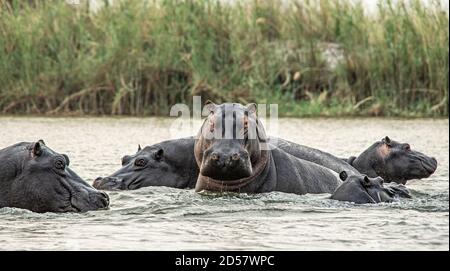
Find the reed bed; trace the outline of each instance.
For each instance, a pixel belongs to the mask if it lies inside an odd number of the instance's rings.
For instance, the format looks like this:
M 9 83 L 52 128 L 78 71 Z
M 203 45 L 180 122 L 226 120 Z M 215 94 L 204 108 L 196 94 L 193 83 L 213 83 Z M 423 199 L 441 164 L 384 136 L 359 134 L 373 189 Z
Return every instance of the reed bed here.
M 420 1 L 379 1 L 376 10 L 369 12 L 358 2 L 346 0 L 290 1 L 236 1 L 232 4 L 221 1 L 117 1 L 94 12 L 83 1 L 78 5 L 70 5 L 62 1 L 12 1 L 0 3 L 0 114 L 29 114 L 158 115 L 167 116 L 171 106 L 177 103 L 191 104 L 193 95 L 201 95 L 203 100 L 269 103 L 278 103 L 281 116 L 373 116 L 448 117 L 449 55 L 449 18 L 442 1 L 434 1 L 424 4 Z

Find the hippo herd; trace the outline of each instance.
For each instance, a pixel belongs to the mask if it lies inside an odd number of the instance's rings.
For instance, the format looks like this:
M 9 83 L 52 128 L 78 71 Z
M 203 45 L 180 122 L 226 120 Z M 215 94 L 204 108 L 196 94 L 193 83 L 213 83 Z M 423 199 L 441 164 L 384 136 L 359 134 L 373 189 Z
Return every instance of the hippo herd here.
M 411 149 L 410 144 L 397 142 L 387 137 L 375 143 L 357 157 L 342 159 L 328 153 L 279 138 L 267 136 L 263 126 L 258 118 L 255 103 L 245 106 L 235 103 L 216 104 L 209 102 L 205 106 L 207 116 L 196 136 L 166 141 L 143 148 L 139 147 L 136 153 L 122 157 L 122 167 L 110 176 L 96 178 L 92 187 L 69 168 L 70 162 L 67 155 L 58 153 L 47 147 L 44 141 L 18 143 L 0 150 L 0 207 L 13 207 L 26 209 L 36 212 L 83 212 L 93 210 L 107 209 L 109 205 L 109 197 L 103 190 L 132 190 L 150 186 L 165 186 L 183 189 L 193 189 L 197 192 L 209 191 L 213 192 L 260 193 L 275 191 L 302 195 L 309 193 L 329 193 L 334 200 L 353 202 L 358 204 L 388 202 L 403 197 L 411 197 L 405 185 L 408 180 L 426 178 L 435 172 L 437 165 L 436 159 Z

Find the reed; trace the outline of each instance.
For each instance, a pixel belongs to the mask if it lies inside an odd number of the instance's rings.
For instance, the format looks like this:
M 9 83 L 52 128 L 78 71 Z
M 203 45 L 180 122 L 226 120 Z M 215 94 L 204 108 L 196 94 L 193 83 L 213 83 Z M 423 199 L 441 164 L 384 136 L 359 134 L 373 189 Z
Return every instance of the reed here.
M 0 112 L 4 114 L 75 114 L 168 115 L 170 106 L 176 103 L 190 103 L 193 95 L 201 95 L 203 100 L 269 103 L 279 103 L 280 114 L 284 116 L 365 116 L 369 115 L 419 117 L 437 117 L 448 116 L 449 33 L 448 28 L 449 17 L 443 5 L 444 1 L 433 1 L 424 6 L 421 1 L 395 2 L 380 0 L 376 11 L 369 13 L 360 4 L 350 0 L 286 1 L 241 1 L 231 5 L 218 1 L 183 1 L 179 0 L 151 1 L 117 1 L 95 12 L 90 11 L 85 3 L 75 6 L 59 1 L 14 1 L 2 1 L 0 8 Z

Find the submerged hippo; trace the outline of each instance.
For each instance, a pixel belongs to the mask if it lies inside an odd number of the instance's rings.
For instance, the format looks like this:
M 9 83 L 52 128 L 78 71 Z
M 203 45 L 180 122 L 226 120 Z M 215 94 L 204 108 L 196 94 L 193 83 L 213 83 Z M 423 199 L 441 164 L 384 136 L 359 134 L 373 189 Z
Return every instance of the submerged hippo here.
M 194 148 L 194 155 L 198 166 L 200 170 L 195 189 L 198 193 L 204 190 L 216 192 L 229 191 L 235 192 L 258 193 L 276 191 L 299 194 L 314 193 L 332 193 L 341 183 L 338 174 L 329 169 L 313 163 L 299 159 L 268 143 L 265 134 L 264 128 L 256 116 L 256 105 L 252 104 L 246 107 L 235 103 L 227 103 L 220 105 L 210 103 L 206 105 L 209 114 L 202 126 L 196 140 Z
M 257 139 L 248 139 L 247 144 L 252 154 L 240 147 L 245 139 L 220 140 L 220 147 L 225 149 L 233 147 L 240 149 L 241 154 L 233 160 L 235 164 L 241 162 L 247 163 L 243 168 L 233 167 L 219 168 L 220 177 L 229 180 L 228 184 L 232 183 L 234 178 L 253 175 L 253 178 L 261 180 L 266 175 L 269 179 L 264 186 L 260 186 L 254 192 L 277 190 L 302 194 L 308 192 L 321 193 L 327 191 L 332 193 L 340 182 L 338 174 L 330 170 L 310 162 L 297 159 L 280 149 L 275 147 L 271 151 L 261 150 Z M 186 138 L 166 141 L 138 150 L 136 154 L 122 157 L 122 168 L 110 176 L 105 178 L 98 177 L 93 184 L 97 189 L 108 190 L 117 190 L 136 189 L 148 186 L 166 186 L 180 188 L 195 188 L 199 174 L 199 167 L 194 153 L 195 137 Z M 255 112 L 247 116 L 245 112 L 250 112 L 245 107 L 235 104 L 227 104 L 228 106 L 237 108 L 235 120 L 245 120 L 256 125 L 256 116 Z M 216 177 L 217 173 L 213 169 L 214 167 L 203 166 L 203 176 Z M 221 114 L 216 118 L 212 112 L 218 128 L 221 124 Z M 225 156 L 217 157 L 217 163 L 223 160 Z M 328 179 L 324 183 L 315 181 L 321 179 Z M 338 161 L 351 169 L 349 165 L 340 160 Z M 241 126 L 245 123 L 237 121 L 236 125 Z M 279 175 L 278 179 L 274 167 L 277 167 Z M 221 106 L 214 105 L 213 112 L 217 106 L 220 111 Z M 265 133 L 261 125 L 259 132 Z M 203 126 L 211 123 L 208 119 Z M 252 187 L 257 185 L 256 181 L 252 183 Z M 205 153 L 209 154 L 212 148 Z M 258 169 L 262 172 L 253 172 Z M 264 143 L 270 145 L 271 141 Z M 232 189 L 229 184 L 227 189 Z M 230 112 L 231 118 L 234 113 Z M 249 179 L 244 181 L 250 183 Z M 279 142 L 277 138 L 274 142 Z
M 391 202 L 398 198 L 411 198 L 410 193 L 404 185 L 395 183 L 384 185 L 382 177 L 371 178 L 365 175 L 357 174 L 348 176 L 346 172 L 344 171 L 340 173 L 341 180 L 345 181 L 334 191 L 330 199 L 353 202 L 358 204 Z
M 178 188 L 194 188 L 196 183 L 199 170 L 194 155 L 195 137 L 189 137 L 180 139 L 170 140 L 140 149 L 133 155 L 128 155 L 122 158 L 122 168 L 107 178 L 97 178 L 94 183 L 95 188 L 105 190 L 119 190 L 136 189 L 149 186 L 166 186 Z M 388 159 L 380 159 L 376 148 L 382 146 L 384 139 L 380 142 L 375 143 L 361 154 L 356 164 L 356 156 L 349 159 L 341 159 L 331 154 L 309 147 L 298 144 L 283 139 L 271 137 L 267 142 L 298 158 L 318 164 L 337 172 L 346 171 L 349 175 L 356 174 L 365 174 L 372 178 L 380 176 L 386 178 L 388 182 L 397 182 L 406 183 L 407 180 L 424 178 L 429 177 L 436 168 L 436 160 L 416 151 L 402 151 L 399 144 L 389 139 L 394 150 L 390 154 Z M 369 166 L 369 162 L 373 163 L 374 166 Z M 428 170 L 423 166 L 428 164 Z
M 391 139 L 387 136 L 380 141 L 376 142 L 357 157 L 351 157 L 345 160 L 360 172 L 373 178 L 379 176 L 383 178 L 387 182 L 394 182 L 404 184 L 409 180 L 426 178 L 433 174 L 437 168 L 437 162 L 435 158 L 426 155 L 417 151 L 412 150 L 410 145 L 407 143 L 400 143 Z
M 267 142 L 296 157 L 328 168 L 337 173 L 345 171 L 350 175 L 355 174 L 365 174 L 372 178 L 380 176 L 384 178 L 386 182 L 396 182 L 405 184 L 407 180 L 425 178 L 430 176 L 436 169 L 437 165 L 436 160 L 421 153 L 411 150 L 409 144 L 401 144 L 391 140 L 387 137 L 381 141 L 375 143 L 365 151 L 357 158 L 341 159 L 329 153 L 279 138 L 271 137 Z M 137 154 L 125 156 L 122 160 L 122 168 L 107 178 L 97 178 L 94 183 L 95 188 L 105 190 L 115 190 L 136 189 L 149 186 L 166 186 L 180 188 L 194 188 L 199 170 L 194 155 L 195 137 L 190 137 L 181 139 L 169 140 L 138 150 Z
M 98 189 L 107 190 L 134 190 L 142 187 L 155 186 L 165 186 L 177 188 L 194 188 L 198 177 L 198 169 L 193 152 L 195 141 L 193 137 L 165 141 L 142 149 L 139 147 L 137 153 L 133 155 L 127 155 L 122 158 L 122 168 L 108 177 L 104 178 L 99 177 L 94 181 L 93 186 Z
M 387 136 L 380 141 L 376 142 L 357 157 L 353 156 L 347 159 L 342 159 L 320 150 L 305 146 L 281 139 L 277 139 L 277 146 L 287 152 L 297 157 L 326 167 L 338 173 L 345 171 L 349 174 L 363 174 L 373 178 L 378 177 L 382 177 L 385 182 L 393 182 L 405 184 L 409 180 L 426 178 L 435 172 L 437 165 L 436 159 L 419 152 L 412 150 L 408 143 L 400 143 L 392 140 Z
M 48 147 L 40 140 L 33 143 L 24 142 L 13 145 L 4 149 L 0 150 L 0 208 L 7 207 L 13 207 L 25 209 L 40 213 L 47 212 L 83 212 L 91 210 L 106 209 L 109 205 L 109 199 L 108 195 L 93 188 L 69 168 L 69 159 L 67 155 L 56 153 Z

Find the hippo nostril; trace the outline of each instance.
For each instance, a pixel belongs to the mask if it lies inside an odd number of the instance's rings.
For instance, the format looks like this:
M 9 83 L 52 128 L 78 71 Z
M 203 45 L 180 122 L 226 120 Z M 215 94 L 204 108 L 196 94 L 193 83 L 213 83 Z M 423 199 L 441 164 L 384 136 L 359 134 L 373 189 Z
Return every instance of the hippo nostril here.
M 99 191 L 100 197 L 100 202 L 102 207 L 108 207 L 110 202 L 110 200 L 108 194 L 102 191 Z
M 231 156 L 232 160 L 237 161 L 235 160 L 239 160 L 240 156 L 238 153 L 235 153 Z
M 97 177 L 94 181 L 93 183 L 93 187 L 98 188 L 100 185 L 103 179 L 102 177 Z
M 100 191 L 99 191 L 102 196 L 108 200 L 109 200 L 109 196 L 106 192 Z
M 211 154 L 211 159 L 215 161 L 219 160 L 219 155 L 218 154 L 214 152 L 214 153 Z
M 433 164 L 436 168 L 437 166 L 437 161 L 434 157 L 432 158 Z

